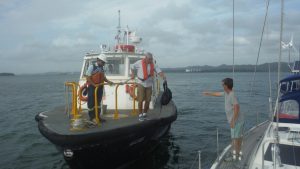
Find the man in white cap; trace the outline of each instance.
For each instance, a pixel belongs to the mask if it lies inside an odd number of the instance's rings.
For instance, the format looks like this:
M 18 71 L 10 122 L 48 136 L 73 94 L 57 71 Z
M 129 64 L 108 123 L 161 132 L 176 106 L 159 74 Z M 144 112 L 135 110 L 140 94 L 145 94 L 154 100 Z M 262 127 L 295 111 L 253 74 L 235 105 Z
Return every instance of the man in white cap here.
M 96 122 L 95 115 L 95 101 L 94 96 L 95 98 L 95 88 L 98 86 L 97 98 L 99 107 L 98 108 L 98 116 L 100 120 L 104 121 L 105 120 L 100 118 L 100 113 L 101 109 L 100 108 L 100 104 L 102 99 L 103 91 L 103 85 L 99 85 L 102 83 L 106 82 L 111 84 L 114 82 L 109 81 L 106 77 L 104 73 L 104 69 L 103 67 L 107 61 L 105 54 L 100 54 L 97 58 L 97 59 L 96 63 L 89 66 L 86 73 L 88 85 L 88 102 L 87 100 L 89 116 L 91 121 Z
M 152 90 L 153 81 L 154 73 L 155 72 L 160 75 L 163 79 L 164 80 L 166 80 L 166 77 L 159 67 L 153 63 L 153 57 L 151 53 L 147 52 L 144 59 L 138 61 L 132 65 L 131 70 L 131 78 L 134 79 L 134 70 L 137 70 L 138 86 L 137 98 L 138 104 L 139 117 L 142 118 L 146 117 L 146 113 L 147 113 L 149 109 L 149 105 L 151 100 Z M 143 103 L 145 100 L 144 109 L 143 108 Z

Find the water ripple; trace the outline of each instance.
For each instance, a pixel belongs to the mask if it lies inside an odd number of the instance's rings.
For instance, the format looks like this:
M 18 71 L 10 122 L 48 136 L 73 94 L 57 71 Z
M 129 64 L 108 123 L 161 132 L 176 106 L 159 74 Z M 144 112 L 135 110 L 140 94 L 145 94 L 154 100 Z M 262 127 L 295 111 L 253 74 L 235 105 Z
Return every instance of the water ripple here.
M 230 77 L 232 73 L 201 73 L 197 74 L 175 73 L 168 73 L 168 84 L 173 93 L 173 97 L 178 109 L 178 118 L 173 124 L 169 134 L 161 140 L 161 143 L 154 153 L 130 168 L 145 168 L 146 165 L 148 169 L 190 169 L 198 155 L 198 150 L 202 151 L 202 160 L 203 168 L 208 168 L 216 157 L 216 131 L 219 130 L 220 149 L 224 148 L 230 141 L 230 132 L 224 111 L 224 98 L 211 97 L 203 96 L 202 91 L 222 91 L 221 80 L 225 77 Z M 7 98 L 0 102 L 0 127 L 2 131 L 0 134 L 0 143 L 1 147 L 0 156 L 0 167 L 6 169 L 68 169 L 63 157 L 52 144 L 39 133 L 34 117 L 39 112 L 51 109 L 64 103 L 64 90 L 63 85 L 65 81 L 77 81 L 79 75 L 49 75 L 45 76 L 37 75 L 26 75 L 28 76 L 1 77 L 0 89 L 7 89 L 7 85 L 14 89 L 8 93 L 7 90 L 0 90 L 0 96 Z M 268 85 L 265 81 L 269 74 L 264 73 L 258 73 L 256 83 L 252 94 L 250 85 L 252 77 L 252 73 L 236 73 L 235 90 L 241 106 L 241 111 L 245 112 L 246 120 L 246 128 L 249 128 L 256 123 L 256 113 L 259 112 L 260 116 L 260 122 L 268 117 L 268 100 L 269 92 Z M 197 162 L 195 163 L 193 168 L 197 168 Z

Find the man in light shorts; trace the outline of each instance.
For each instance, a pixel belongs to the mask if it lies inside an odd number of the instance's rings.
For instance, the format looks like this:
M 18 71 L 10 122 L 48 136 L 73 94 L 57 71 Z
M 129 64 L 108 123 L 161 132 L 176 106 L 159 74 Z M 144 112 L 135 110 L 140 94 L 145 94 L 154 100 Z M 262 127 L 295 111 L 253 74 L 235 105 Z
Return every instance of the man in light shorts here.
M 234 160 L 238 157 L 240 161 L 242 157 L 241 147 L 244 123 L 244 117 L 243 113 L 240 112 L 240 107 L 237 99 L 232 89 L 233 87 L 233 79 L 229 78 L 226 78 L 222 80 L 222 84 L 224 91 L 225 92 L 203 92 L 204 95 L 211 96 L 224 96 L 225 100 L 225 110 L 227 119 L 231 129 L 231 135 L 233 151 L 233 156 L 232 156 Z
M 138 105 L 139 117 L 142 118 L 146 117 L 147 113 L 149 109 L 149 105 L 151 100 L 154 72 L 156 72 L 163 80 L 167 80 L 164 74 L 161 70 L 157 65 L 153 63 L 153 57 L 151 53 L 147 52 L 144 59 L 138 61 L 131 66 L 131 78 L 134 79 L 134 70 L 138 71 L 137 72 L 137 78 L 138 88 L 137 97 Z M 143 107 L 143 102 L 145 102 L 144 106 L 144 110 Z

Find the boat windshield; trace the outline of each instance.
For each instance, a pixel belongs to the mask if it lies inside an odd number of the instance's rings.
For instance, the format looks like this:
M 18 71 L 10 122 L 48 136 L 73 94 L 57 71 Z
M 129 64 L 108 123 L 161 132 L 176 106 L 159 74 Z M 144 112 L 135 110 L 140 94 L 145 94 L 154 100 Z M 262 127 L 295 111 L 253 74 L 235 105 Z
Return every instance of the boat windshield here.
M 125 61 L 124 57 L 107 57 L 107 62 L 104 67 L 106 74 L 106 75 L 113 76 L 124 76 L 125 74 Z
M 280 106 L 279 113 L 279 118 L 282 119 L 293 119 L 298 120 L 299 118 L 299 106 L 297 101 L 295 100 L 286 100 L 282 102 L 281 102 L 279 106 Z
M 297 91 L 300 91 L 300 81 L 298 78 L 297 80 L 287 81 L 281 83 L 280 86 L 281 93 L 285 93 Z

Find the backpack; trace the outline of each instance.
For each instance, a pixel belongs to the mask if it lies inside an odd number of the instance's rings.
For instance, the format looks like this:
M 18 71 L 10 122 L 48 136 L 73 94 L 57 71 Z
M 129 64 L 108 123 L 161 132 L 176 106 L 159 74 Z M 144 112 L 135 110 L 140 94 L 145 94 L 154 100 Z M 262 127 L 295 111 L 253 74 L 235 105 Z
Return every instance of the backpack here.
M 161 101 L 160 99 L 161 105 L 166 105 L 171 101 L 172 97 L 172 93 L 170 89 L 168 88 L 167 83 L 165 80 L 163 84 L 164 91 L 161 97 Z

